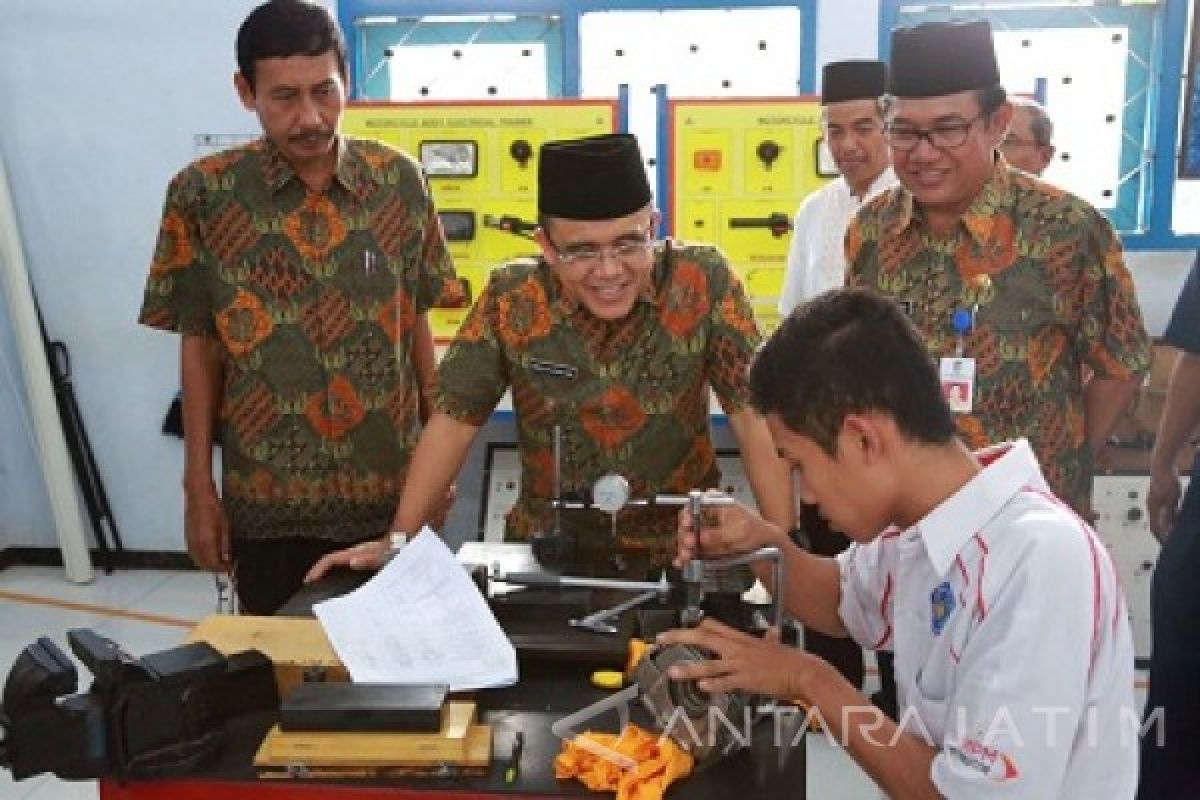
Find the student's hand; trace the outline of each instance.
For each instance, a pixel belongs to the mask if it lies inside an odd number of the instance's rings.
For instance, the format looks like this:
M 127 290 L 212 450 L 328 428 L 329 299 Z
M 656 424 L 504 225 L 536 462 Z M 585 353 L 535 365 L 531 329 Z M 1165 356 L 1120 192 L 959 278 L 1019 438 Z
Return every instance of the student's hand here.
M 696 628 L 671 630 L 659 635 L 656 640 L 657 645 L 684 644 L 699 646 L 711 651 L 716 657 L 707 660 L 672 666 L 668 674 L 673 680 L 696 680 L 698 688 L 708 693 L 723 692 L 739 689 L 789 701 L 803 696 L 804 678 L 822 663 L 820 659 L 805 652 L 782 644 L 778 628 L 771 628 L 763 638 L 740 632 L 712 619 L 706 619 Z
M 699 557 L 712 558 L 745 553 L 776 542 L 783 533 L 774 525 L 761 518 L 756 512 L 740 504 L 728 506 L 714 506 L 703 509 L 703 523 L 698 544 L 692 531 L 692 518 L 686 507 L 680 514 L 677 541 L 677 553 L 673 563 L 679 568 L 689 560 Z
M 232 562 L 230 548 L 230 527 L 220 499 L 213 488 L 185 493 L 185 537 L 188 553 L 198 568 L 215 572 L 228 572 Z
M 1152 469 L 1150 486 L 1147 495 L 1147 508 L 1151 532 L 1160 543 L 1165 543 L 1174 525 L 1176 514 L 1180 503 L 1181 489 L 1179 477 L 1172 468 L 1160 468 L 1156 466 Z
M 369 540 L 347 548 L 330 553 L 319 559 L 304 577 L 304 582 L 308 583 L 318 580 L 334 567 L 346 567 L 358 570 L 377 570 L 383 566 L 387 559 L 390 547 L 390 538 L 386 536 L 380 539 Z

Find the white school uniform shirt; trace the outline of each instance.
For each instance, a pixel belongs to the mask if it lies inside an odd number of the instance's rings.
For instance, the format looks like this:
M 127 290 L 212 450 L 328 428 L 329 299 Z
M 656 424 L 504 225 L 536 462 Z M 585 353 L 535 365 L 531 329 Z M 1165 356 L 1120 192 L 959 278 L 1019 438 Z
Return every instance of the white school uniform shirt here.
M 1139 713 L 1133 702 L 1134 654 L 1124 600 L 1108 553 L 1093 531 L 1049 491 L 1028 442 L 1024 439 L 976 453 L 986 468 L 911 528 L 890 530 L 867 544 L 854 544 L 838 558 L 841 572 L 840 616 L 852 637 L 864 647 L 894 649 L 901 725 L 939 749 L 932 766 L 932 781 L 945 798 L 998 798 L 1123 800 L 1134 797 L 1137 782 Z
M 795 216 L 783 287 L 778 306 L 780 313 L 786 316 L 800 303 L 824 291 L 843 286 L 846 267 L 844 240 L 849 223 L 865 202 L 898 182 L 890 165 L 872 182 L 862 200 L 854 196 L 844 178 L 840 177 L 805 197 Z

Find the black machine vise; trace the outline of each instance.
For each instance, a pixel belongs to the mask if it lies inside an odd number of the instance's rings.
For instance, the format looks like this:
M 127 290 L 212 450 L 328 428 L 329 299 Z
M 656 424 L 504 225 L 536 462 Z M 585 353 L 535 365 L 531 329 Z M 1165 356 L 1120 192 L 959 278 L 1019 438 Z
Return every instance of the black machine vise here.
M 46 772 L 71 781 L 104 777 L 155 777 L 186 774 L 219 752 L 225 741 L 225 720 L 232 716 L 257 710 L 278 709 L 279 699 L 272 664 L 261 652 L 250 650 L 226 657 L 206 643 L 189 643 L 136 659 L 112 641 L 88 629 L 74 629 L 67 636 L 72 653 L 93 673 L 94 680 L 88 692 L 77 694 L 77 672 L 74 663 L 51 639 L 43 637 L 25 648 L 14 663 L 5 682 L 0 709 L 0 765 L 9 769 L 16 781 Z

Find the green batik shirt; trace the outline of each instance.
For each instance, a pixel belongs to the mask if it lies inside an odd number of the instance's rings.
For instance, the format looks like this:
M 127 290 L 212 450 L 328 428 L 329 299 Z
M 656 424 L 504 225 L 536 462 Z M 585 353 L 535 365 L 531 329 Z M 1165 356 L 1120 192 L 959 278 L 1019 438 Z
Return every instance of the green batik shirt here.
M 972 448 L 1025 436 L 1032 444 L 1052 490 L 1079 511 L 1090 510 L 1092 458 L 1086 439 L 1083 381 L 1086 367 L 1098 378 L 1125 380 L 1149 368 L 1149 344 L 1130 275 L 1124 263 L 1120 244 L 1109 222 L 1084 200 L 1008 167 L 999 157 L 990 179 L 949 237 L 938 237 L 929 230 L 907 189 L 893 188 L 868 203 L 851 224 L 846 234 L 847 284 L 875 289 L 902 302 L 935 358 L 956 355 L 957 338 L 951 319 L 957 309 L 975 310 L 974 328 L 963 338 L 963 355 L 976 359 L 976 391 L 972 413 L 956 415 L 960 432 Z
M 234 536 L 249 539 L 309 537 L 352 542 L 388 529 L 419 428 L 417 381 L 411 357 L 413 330 L 418 314 L 461 291 L 418 163 L 384 144 L 341 137 L 334 180 L 324 193 L 310 191 L 270 141 L 263 139 L 194 162 L 171 181 L 139 321 L 151 327 L 218 340 L 223 359 L 223 389 L 219 411 L 223 504 Z
M 716 248 L 665 242 L 656 246 L 652 280 L 626 318 L 611 323 L 596 319 L 583 306 L 564 295 L 551 268 L 541 259 L 516 260 L 493 271 L 487 288 L 476 301 L 439 366 L 438 409 L 472 425 L 482 425 L 506 391 L 511 386 L 521 460 L 520 495 L 507 521 L 508 538 L 523 539 L 552 527 L 553 430 L 562 426 L 562 492 L 587 495 L 594 481 L 609 472 L 625 476 L 635 499 L 719 485 L 709 426 L 710 385 L 728 414 L 748 404 L 747 370 L 760 336 L 740 283 Z M 674 554 L 678 508 L 627 508 L 616 516 L 616 549 L 641 553 L 662 565 Z M 596 515 L 584 528 L 612 535 L 611 519 L 598 511 L 564 512 Z

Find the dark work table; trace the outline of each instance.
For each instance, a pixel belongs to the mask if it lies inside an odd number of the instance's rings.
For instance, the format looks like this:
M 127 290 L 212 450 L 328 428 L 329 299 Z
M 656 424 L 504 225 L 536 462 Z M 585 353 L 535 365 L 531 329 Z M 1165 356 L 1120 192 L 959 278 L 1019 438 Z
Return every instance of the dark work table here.
M 569 594 L 556 605 L 551 597 L 535 597 L 531 603 L 510 598 L 507 606 L 493 602 L 497 617 L 519 651 L 520 681 L 516 686 L 473 693 L 481 718 L 493 728 L 493 761 L 486 773 L 340 781 L 256 777 L 252 756 L 277 715 L 269 712 L 240 716 L 228 722 L 229 740 L 217 762 L 191 778 L 119 782 L 112 779 L 100 780 L 100 800 L 272 800 L 276 798 L 406 798 L 429 797 L 444 800 L 506 796 L 537 797 L 612 797 L 589 791 L 575 779 L 560 781 L 553 776 L 553 761 L 564 745 L 550 727 L 557 721 L 611 694 L 590 685 L 590 672 L 599 667 L 623 668 L 635 615 L 623 615 L 618 635 L 597 634 L 570 627 L 566 620 L 584 610 L 611 604 L 609 598 L 591 598 Z M 789 724 L 796 716 L 764 717 L 751 730 L 749 747 L 674 784 L 666 796 L 721 800 L 739 797 L 804 799 L 806 770 L 803 734 L 796 736 Z M 352 590 L 367 578 L 362 573 L 340 572 L 304 589 L 279 612 L 291 616 L 310 616 L 312 603 Z M 505 784 L 504 771 L 516 731 L 524 731 L 525 743 L 516 781 Z M 615 709 L 587 720 L 586 729 L 614 732 L 620 727 Z M 638 700 L 628 706 L 633 721 L 649 729 L 650 719 Z

